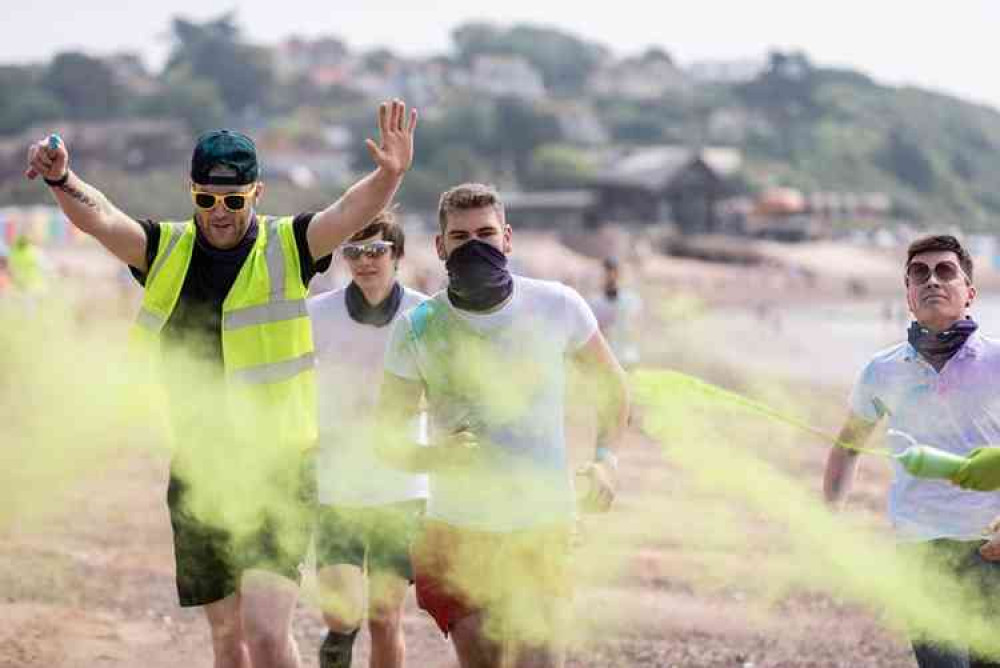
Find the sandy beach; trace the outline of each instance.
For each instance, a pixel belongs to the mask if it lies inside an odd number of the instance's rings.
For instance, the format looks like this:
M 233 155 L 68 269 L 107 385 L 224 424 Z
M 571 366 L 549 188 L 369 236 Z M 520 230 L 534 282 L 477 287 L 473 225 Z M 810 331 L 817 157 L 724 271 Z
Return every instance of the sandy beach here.
M 718 512 L 744 513 L 740 501 L 715 498 L 661 453 L 661 445 L 636 428 L 622 457 L 621 495 L 612 515 L 584 518 L 576 612 L 580 631 L 567 664 L 575 668 L 610 666 L 742 667 L 911 666 L 912 660 L 903 638 L 883 625 L 880 610 L 820 588 L 789 587 L 777 595 L 764 586 L 767 562 L 782 555 L 782 524 L 765 513 L 750 513 L 735 548 L 711 543 L 702 529 L 691 531 L 689 523 L 709 524 Z M 905 336 L 906 314 L 886 311 L 886 304 L 902 302 L 897 255 L 835 245 L 764 248 L 781 261 L 765 267 L 722 265 L 643 252 L 632 258 L 628 278 L 645 299 L 642 346 L 644 365 L 685 372 L 761 400 L 774 401 L 824 430 L 834 431 L 843 415 L 848 387 L 863 362 L 877 350 Z M 198 611 L 180 611 L 174 599 L 170 530 L 164 505 L 166 460 L 131 450 L 61 492 L 62 508 L 0 530 L 0 667 L 130 666 L 207 668 L 211 662 L 208 628 Z M 80 319 L 126 314 L 139 295 L 112 262 L 91 250 L 57 259 L 65 275 L 87 284 Z M 598 261 L 547 236 L 522 235 L 515 239 L 518 272 L 567 281 L 586 294 L 597 288 Z M 456 666 L 451 649 L 410 595 L 405 619 L 409 665 L 432 668 Z M 782 436 L 802 443 L 792 456 L 771 461 L 778 470 L 819 496 L 826 445 L 815 438 Z M 878 528 L 889 474 L 886 466 L 868 464 L 851 503 L 857 518 Z M 322 634 L 307 575 L 294 627 L 306 666 L 316 666 L 315 652 Z M 433 283 L 443 278 L 426 237 L 407 242 L 406 280 Z M 581 462 L 590 448 L 582 430 L 573 444 L 573 457 Z M 362 633 L 354 665 L 367 665 L 367 639 Z M 848 284 L 864 275 L 863 294 Z M 122 301 L 109 306 L 104 298 L 113 292 Z M 988 312 L 1000 315 L 1000 303 L 989 302 Z M 984 283 L 994 285 L 996 277 L 986 273 Z

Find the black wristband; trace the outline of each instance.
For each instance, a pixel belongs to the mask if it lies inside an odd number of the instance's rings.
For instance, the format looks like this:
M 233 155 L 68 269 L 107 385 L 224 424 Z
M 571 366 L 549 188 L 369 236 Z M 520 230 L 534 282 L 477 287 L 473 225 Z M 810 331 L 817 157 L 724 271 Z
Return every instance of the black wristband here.
M 56 180 L 51 180 L 43 177 L 43 181 L 50 187 L 59 187 L 65 184 L 69 177 L 70 172 L 68 169 L 64 172 L 63 176 Z

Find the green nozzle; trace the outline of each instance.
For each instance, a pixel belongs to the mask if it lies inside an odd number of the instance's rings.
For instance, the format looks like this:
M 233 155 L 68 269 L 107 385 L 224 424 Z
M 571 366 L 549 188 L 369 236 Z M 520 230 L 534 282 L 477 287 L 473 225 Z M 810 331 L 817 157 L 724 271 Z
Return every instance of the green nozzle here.
M 916 477 L 934 479 L 948 479 L 954 476 L 967 461 L 964 457 L 926 445 L 911 445 L 901 453 L 892 456 L 900 462 L 907 472 Z

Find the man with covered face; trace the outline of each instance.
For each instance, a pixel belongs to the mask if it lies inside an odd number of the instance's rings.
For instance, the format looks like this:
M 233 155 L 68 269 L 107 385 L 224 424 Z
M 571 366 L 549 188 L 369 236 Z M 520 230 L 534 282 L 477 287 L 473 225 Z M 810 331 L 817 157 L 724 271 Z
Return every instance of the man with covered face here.
M 461 666 L 562 666 L 570 603 L 569 542 L 577 505 L 564 435 L 567 360 L 577 361 L 600 389 L 598 442 L 593 461 L 584 467 L 587 506 L 607 511 L 615 495 L 618 445 L 627 420 L 628 400 L 624 374 L 599 329 L 591 309 L 575 291 L 559 283 L 512 275 L 506 265 L 512 249 L 512 230 L 497 191 L 483 184 L 462 184 L 441 195 L 436 250 L 448 273 L 447 288 L 405 314 L 394 326 L 386 352 L 385 373 L 381 389 L 379 454 L 399 469 L 429 472 L 430 493 L 424 524 L 412 550 L 417 601 L 451 637 Z M 420 410 L 425 399 L 431 423 L 430 445 L 421 447 L 406 437 L 406 425 Z
M 202 606 L 210 623 L 216 668 L 292 668 L 301 663 L 289 628 L 297 597 L 297 568 L 308 540 L 309 497 L 303 465 L 316 445 L 316 406 L 313 340 L 305 300 L 309 280 L 328 266 L 331 251 L 362 228 L 390 202 L 412 160 L 416 115 L 398 100 L 380 105 L 378 116 L 380 142 L 366 141 L 376 168 L 323 211 L 289 216 L 259 215 L 256 206 L 264 191 L 255 144 L 247 135 L 231 130 L 215 130 L 199 137 L 192 156 L 189 186 L 194 212 L 188 220 L 176 222 L 137 221 L 114 206 L 103 194 L 72 171 L 66 144 L 53 135 L 29 147 L 27 177 L 41 176 L 69 220 L 129 266 L 145 291 L 133 334 L 133 345 L 147 354 L 166 390 L 163 404 L 171 431 L 173 451 L 168 497 L 176 561 L 177 587 L 181 606 Z
M 982 335 L 969 312 L 977 293 L 973 281 L 973 262 L 967 250 L 952 236 L 943 235 L 920 238 L 908 247 L 904 277 L 908 307 L 915 319 L 907 332 L 907 340 L 876 354 L 861 373 L 850 397 L 850 416 L 839 434 L 840 445 L 830 449 L 823 488 L 827 502 L 840 507 L 849 490 L 857 467 L 858 452 L 880 422 L 921 442 L 965 457 L 981 447 L 1000 444 L 1000 401 L 995 380 L 1000 376 L 1000 342 Z M 897 462 L 889 499 L 889 513 L 901 550 L 970 582 L 975 591 L 993 597 L 1000 584 L 1000 535 L 984 540 L 984 533 L 1000 510 L 1000 496 L 962 491 L 946 481 L 913 477 Z M 1000 665 L 1000 657 L 978 658 L 965 647 L 945 646 L 914 632 L 913 649 L 920 668 L 968 668 Z M 890 438 L 892 450 L 901 451 L 911 443 L 905 436 Z

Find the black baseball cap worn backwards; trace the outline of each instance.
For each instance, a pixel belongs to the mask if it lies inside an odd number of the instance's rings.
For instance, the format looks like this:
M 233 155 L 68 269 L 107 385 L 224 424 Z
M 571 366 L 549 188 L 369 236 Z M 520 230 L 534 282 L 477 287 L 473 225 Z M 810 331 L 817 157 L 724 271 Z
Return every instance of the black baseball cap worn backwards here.
M 259 170 L 255 143 L 247 136 L 235 130 L 222 129 L 205 132 L 197 140 L 191 163 L 191 179 L 194 183 L 202 185 L 247 185 L 258 181 Z M 213 168 L 222 166 L 229 168 L 212 174 Z

